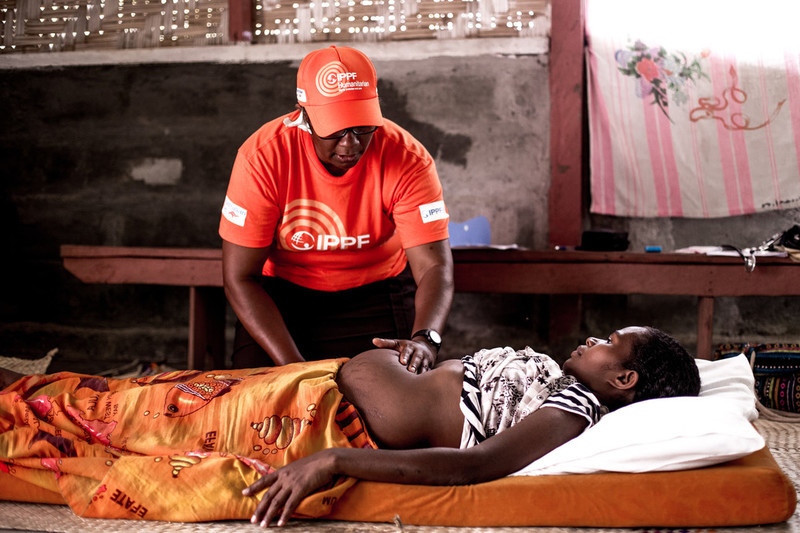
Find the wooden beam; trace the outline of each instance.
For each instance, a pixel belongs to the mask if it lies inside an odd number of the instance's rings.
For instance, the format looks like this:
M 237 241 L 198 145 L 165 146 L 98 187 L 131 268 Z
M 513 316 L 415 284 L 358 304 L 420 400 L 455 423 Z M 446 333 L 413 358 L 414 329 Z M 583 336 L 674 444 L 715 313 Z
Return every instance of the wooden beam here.
M 551 247 L 558 245 L 572 246 L 579 245 L 583 227 L 584 202 L 583 198 L 584 156 L 584 96 L 585 92 L 584 69 L 584 21 L 583 0 L 556 0 L 551 3 L 551 35 L 549 61 L 550 104 L 551 182 L 549 194 L 549 243 Z
M 64 267 L 78 278 L 87 283 L 121 283 L 181 286 L 199 286 L 222 287 L 221 249 L 137 248 L 63 245 L 61 251 Z
M 627 294 L 692 295 L 703 297 L 758 295 L 767 296 L 800 295 L 800 265 L 785 257 L 760 257 L 754 271 L 748 272 L 740 258 L 732 256 L 708 256 L 695 254 L 614 252 L 503 250 L 490 249 L 453 249 L 456 291 L 468 292 L 522 293 L 535 294 Z M 150 284 L 178 286 L 223 287 L 221 249 L 121 248 L 97 246 L 62 246 L 61 254 L 65 268 L 86 283 Z
M 232 42 L 251 42 L 253 39 L 253 30 L 254 26 L 253 15 L 253 4 L 252 0 L 229 0 L 228 9 L 230 40 Z

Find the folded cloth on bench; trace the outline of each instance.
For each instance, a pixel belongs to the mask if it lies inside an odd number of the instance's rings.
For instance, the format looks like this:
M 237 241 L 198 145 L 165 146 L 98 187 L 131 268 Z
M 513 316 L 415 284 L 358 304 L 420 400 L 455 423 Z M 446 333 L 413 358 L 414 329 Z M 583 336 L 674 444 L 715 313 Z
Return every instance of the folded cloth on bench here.
M 65 372 L 51 375 L 34 375 L 21 379 L 0 394 L 0 471 L 26 482 L 61 495 L 77 515 L 91 517 L 194 521 L 251 516 L 257 499 L 241 496 L 241 490 L 263 474 L 320 449 L 334 447 L 375 447 L 364 430 L 356 410 L 342 398 L 334 378 L 344 359 L 263 369 L 237 370 L 224 372 L 180 371 L 142 378 L 118 380 Z M 331 506 L 356 480 L 343 478 L 306 499 L 297 512 L 302 516 L 320 516 L 329 512 Z

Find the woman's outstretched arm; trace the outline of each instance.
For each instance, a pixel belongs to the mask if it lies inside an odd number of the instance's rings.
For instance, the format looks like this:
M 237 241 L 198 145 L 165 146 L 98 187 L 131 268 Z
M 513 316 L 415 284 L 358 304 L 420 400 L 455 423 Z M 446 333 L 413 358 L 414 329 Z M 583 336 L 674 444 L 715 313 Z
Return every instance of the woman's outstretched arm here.
M 580 434 L 588 424 L 583 417 L 557 409 L 547 407 L 537 410 L 513 427 L 490 438 L 479 445 L 469 449 L 438 448 L 403 450 L 384 450 L 336 448 L 322 451 L 297 461 L 261 478 L 242 492 L 246 496 L 253 496 L 268 488 L 258 505 L 251 521 L 266 528 L 276 517 L 278 526 L 284 525 L 303 498 L 332 480 L 336 476 L 345 476 L 374 481 L 409 484 L 444 485 L 459 485 L 483 482 L 509 475 Z

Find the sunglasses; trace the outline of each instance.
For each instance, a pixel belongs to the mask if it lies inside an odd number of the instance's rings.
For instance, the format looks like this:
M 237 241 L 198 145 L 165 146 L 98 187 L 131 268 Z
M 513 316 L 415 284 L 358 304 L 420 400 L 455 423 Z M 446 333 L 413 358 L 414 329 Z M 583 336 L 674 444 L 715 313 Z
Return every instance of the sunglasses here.
M 356 136 L 362 136 L 370 134 L 374 132 L 378 129 L 378 126 L 357 126 L 355 127 L 348 128 L 335 132 L 328 136 L 322 136 L 316 135 L 322 140 L 337 140 L 346 136 L 348 132 L 349 132 Z M 305 120 L 309 128 L 313 133 L 314 131 L 307 113 L 304 111 Z

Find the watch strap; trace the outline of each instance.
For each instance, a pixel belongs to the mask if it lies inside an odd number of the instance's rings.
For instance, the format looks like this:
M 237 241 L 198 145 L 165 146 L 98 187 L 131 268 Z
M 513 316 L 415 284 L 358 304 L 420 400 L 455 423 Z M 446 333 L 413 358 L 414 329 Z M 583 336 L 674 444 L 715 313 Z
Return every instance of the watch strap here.
M 416 332 L 412 334 L 411 338 L 422 337 L 432 346 L 436 349 L 437 353 L 441 347 L 441 336 L 435 330 L 429 329 L 424 329 Z

